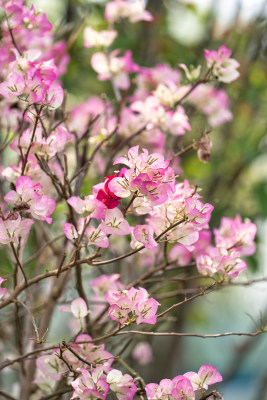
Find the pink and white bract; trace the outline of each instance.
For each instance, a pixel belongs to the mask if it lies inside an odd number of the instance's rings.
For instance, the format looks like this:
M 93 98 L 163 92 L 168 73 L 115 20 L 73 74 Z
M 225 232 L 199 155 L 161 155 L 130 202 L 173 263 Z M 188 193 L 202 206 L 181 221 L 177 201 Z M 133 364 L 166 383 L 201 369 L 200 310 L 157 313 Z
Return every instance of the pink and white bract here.
M 156 315 L 157 309 L 160 304 L 154 299 L 149 297 L 148 292 L 143 288 L 136 289 L 132 287 L 130 290 L 116 291 L 108 290 L 108 291 L 105 297 L 110 305 L 108 313 L 110 318 L 118 322 L 122 325 L 126 324 L 127 325 L 131 324 L 135 322 L 138 324 L 142 323 L 155 324 L 157 317 Z

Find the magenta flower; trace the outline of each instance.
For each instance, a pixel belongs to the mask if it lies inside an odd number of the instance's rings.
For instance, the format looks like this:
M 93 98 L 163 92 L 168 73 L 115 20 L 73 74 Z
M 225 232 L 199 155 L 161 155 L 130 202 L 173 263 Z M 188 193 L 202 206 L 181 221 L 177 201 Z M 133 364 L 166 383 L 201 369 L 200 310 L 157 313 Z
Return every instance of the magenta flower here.
M 124 157 L 120 157 L 115 160 L 114 165 L 119 164 L 126 164 L 130 169 L 124 169 L 123 177 L 114 177 L 109 183 L 109 189 L 116 195 L 120 197 L 128 197 L 133 193 L 136 197 L 133 203 L 133 208 L 138 207 L 140 211 L 142 208 L 142 202 L 147 202 L 147 206 L 152 205 L 156 205 L 164 203 L 167 199 L 169 194 L 174 191 L 174 172 L 172 168 L 168 167 L 169 163 L 161 154 L 155 153 L 149 154 L 147 149 L 144 149 L 139 155 L 139 146 L 135 146 L 129 149 L 128 154 Z M 146 213 L 147 211 L 142 212 Z
M 200 274 L 205 275 L 213 276 L 217 271 L 219 262 L 210 256 L 205 254 L 203 255 L 201 255 L 197 256 L 196 261 L 196 265 L 198 270 Z
M 123 284 L 119 281 L 120 275 L 118 274 L 114 274 L 110 275 L 102 274 L 102 275 L 98 277 L 93 279 L 91 282 L 92 290 L 94 291 L 95 295 L 101 297 L 99 298 L 104 298 L 106 293 L 110 289 L 117 291 L 115 290 L 123 290 Z
M 107 177 L 103 187 L 98 190 L 96 198 L 104 204 L 108 209 L 112 209 L 118 206 L 119 202 L 122 198 L 113 193 L 109 186 L 109 183 L 115 178 L 123 175 L 115 174 L 115 175 L 111 175 Z
M 240 253 L 235 249 L 228 250 L 220 245 L 216 247 L 209 247 L 207 254 L 197 255 L 196 262 L 197 268 L 200 273 L 204 275 L 208 275 L 212 276 L 216 273 L 221 273 L 227 275 L 231 277 L 237 277 L 242 270 L 247 269 L 247 265 L 244 261 L 240 259 Z
M 146 365 L 153 361 L 154 357 L 153 356 L 151 345 L 148 342 L 142 341 L 135 346 L 132 352 L 132 357 L 139 362 L 140 365 Z
M 54 353 L 55 354 L 48 355 L 44 355 L 37 358 L 36 363 L 37 366 L 40 371 L 46 376 L 56 381 L 60 381 L 61 378 L 63 373 L 67 370 L 65 363 Z
M 95 345 L 94 343 L 90 343 L 92 337 L 86 334 L 82 334 L 76 337 L 75 342 L 70 343 L 71 348 L 81 357 L 90 363 L 93 363 L 102 368 L 98 371 L 103 371 L 107 373 L 110 371 L 114 358 L 112 354 L 105 350 L 105 344 Z M 64 353 L 66 359 L 75 369 L 80 368 L 86 368 L 88 365 L 79 360 L 71 351 L 67 350 Z
M 207 116 L 208 122 L 212 127 L 215 127 L 232 120 L 233 116 L 229 108 L 229 99 L 227 93 L 222 89 L 218 89 L 208 84 L 201 84 L 192 92 L 188 98 L 188 101 L 200 109 Z
M 175 244 L 177 245 L 173 246 L 169 254 L 169 256 L 170 260 L 175 261 L 180 266 L 185 266 L 189 264 L 191 260 L 192 256 L 191 253 L 184 245 L 180 244 Z

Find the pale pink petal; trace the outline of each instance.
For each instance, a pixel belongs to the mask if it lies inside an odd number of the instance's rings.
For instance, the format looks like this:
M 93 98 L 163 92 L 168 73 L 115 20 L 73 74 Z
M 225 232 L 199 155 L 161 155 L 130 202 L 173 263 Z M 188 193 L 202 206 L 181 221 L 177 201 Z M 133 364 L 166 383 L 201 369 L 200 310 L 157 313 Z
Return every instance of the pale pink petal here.
M 76 229 L 73 224 L 69 223 L 64 223 L 63 226 L 63 231 L 66 237 L 70 240 L 74 240 L 78 238 L 78 234 Z
M 72 301 L 70 309 L 73 314 L 76 318 L 81 318 L 85 317 L 88 313 L 89 312 L 87 308 L 86 302 L 80 297 Z

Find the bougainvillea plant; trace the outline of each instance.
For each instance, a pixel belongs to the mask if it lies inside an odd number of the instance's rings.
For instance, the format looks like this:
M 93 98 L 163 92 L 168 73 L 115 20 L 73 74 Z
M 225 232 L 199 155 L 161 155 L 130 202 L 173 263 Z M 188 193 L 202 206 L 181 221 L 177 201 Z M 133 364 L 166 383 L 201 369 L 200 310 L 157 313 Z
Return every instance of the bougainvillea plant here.
M 179 160 L 184 150 L 177 154 L 171 149 L 177 138 L 191 130 L 188 108 L 202 112 L 211 128 L 232 120 L 228 97 L 221 85 L 230 83 L 239 77 L 238 64 L 226 46 L 203 51 L 202 65 L 190 70 L 184 63 L 175 69 L 164 63 L 145 67 L 137 64 L 131 51 L 116 48 L 119 24 L 148 23 L 154 19 L 142 1 L 113 0 L 107 2 L 102 11 L 106 29 L 99 31 L 88 25 L 84 30 L 84 47 L 96 49 L 90 60 L 97 80 L 109 82 L 114 96 L 93 96 L 73 107 L 68 107 L 68 96 L 61 83 L 69 62 L 68 45 L 63 41 L 56 41 L 46 15 L 32 7 L 28 8 L 23 0 L 0 0 L 2 16 L 1 30 L 0 91 L 1 158 L 0 247 L 10 261 L 10 268 L 0 276 L 0 308 L 4 310 L 1 320 L 5 345 L 1 350 L 3 356 L 0 368 L 12 375 L 14 386 L 8 398 L 26 400 L 61 398 L 68 399 L 111 399 L 185 400 L 222 398 L 218 391 L 222 377 L 214 365 L 201 365 L 198 372 L 189 372 L 154 383 L 147 382 L 128 364 L 124 352 L 132 345 L 132 357 L 145 365 L 153 359 L 150 344 L 145 339 L 150 335 L 160 335 L 167 316 L 188 302 L 231 283 L 247 266 L 243 257 L 255 253 L 256 226 L 248 220 L 243 221 L 238 214 L 235 218 L 223 217 L 219 227 L 212 232 L 208 227 L 214 207 L 201 197 L 199 189 L 180 177 Z M 164 298 L 173 301 L 167 305 L 158 295 L 170 277 L 182 282 L 193 274 L 199 283 L 192 296 L 179 301 L 182 291 Z M 63 316 L 69 316 L 68 338 L 48 345 L 46 337 L 51 327 L 52 315 L 55 320 Z M 213 145 L 207 131 L 192 144 L 201 163 L 209 160 Z M 157 278 L 161 285 L 154 285 L 152 278 Z M 208 388 L 216 383 L 214 391 Z

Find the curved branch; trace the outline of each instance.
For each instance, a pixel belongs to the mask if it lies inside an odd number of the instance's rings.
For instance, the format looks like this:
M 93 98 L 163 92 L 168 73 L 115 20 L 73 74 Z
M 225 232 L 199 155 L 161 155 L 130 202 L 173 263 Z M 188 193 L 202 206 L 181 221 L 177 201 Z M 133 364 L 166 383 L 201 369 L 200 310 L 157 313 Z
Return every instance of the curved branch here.
M 267 330 L 260 330 L 253 333 L 245 332 L 229 332 L 218 334 L 206 334 L 208 335 L 193 333 L 188 333 L 166 332 L 154 332 L 136 331 L 132 330 L 134 331 L 126 331 L 120 332 L 116 335 L 137 334 L 139 334 L 145 336 L 167 336 L 184 337 L 188 337 L 205 338 L 203 339 L 210 338 L 214 338 L 230 336 L 244 336 L 255 337 L 261 334 L 266 333 L 267 333 Z
M 90 265 L 96 266 L 109 264 L 126 258 L 146 248 L 145 247 L 144 245 L 140 247 L 139 248 L 120 256 L 105 261 L 101 261 L 93 263 Z M 175 223 L 167 228 L 155 238 L 155 242 L 156 240 L 157 242 L 169 231 L 187 220 L 183 219 Z
M 57 276 L 58 274 L 58 269 L 54 269 L 56 270 L 49 271 L 41 275 L 39 275 L 29 280 L 28 280 L 27 284 L 23 283 L 17 286 L 7 299 L 3 300 L 0 304 L 0 309 L 1 309 L 10 304 L 16 299 L 18 295 L 24 291 L 27 288 L 35 284 L 40 281 L 53 276 Z M 93 259 L 100 256 L 98 254 L 94 253 L 94 254 L 84 259 L 72 261 L 65 265 L 61 268 L 61 273 L 62 273 L 77 265 L 86 264 L 90 264 Z

